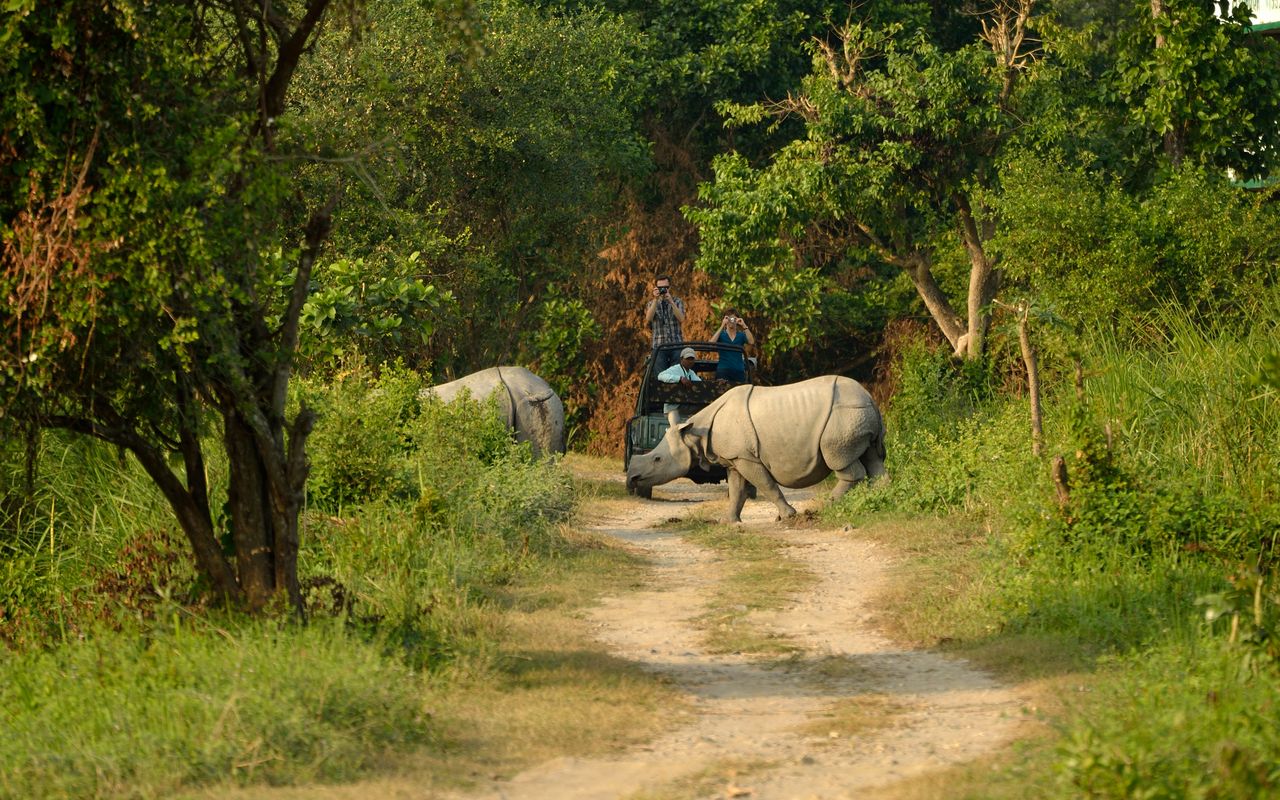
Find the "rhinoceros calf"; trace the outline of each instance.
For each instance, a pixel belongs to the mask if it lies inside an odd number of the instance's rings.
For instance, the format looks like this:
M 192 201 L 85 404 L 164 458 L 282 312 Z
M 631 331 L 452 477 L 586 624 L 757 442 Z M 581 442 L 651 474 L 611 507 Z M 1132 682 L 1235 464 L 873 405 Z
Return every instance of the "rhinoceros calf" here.
M 500 410 L 509 429 L 513 431 L 518 441 L 531 443 L 534 456 L 540 456 L 565 452 L 565 413 L 562 401 L 546 381 L 524 367 L 512 366 L 498 366 L 479 371 L 454 381 L 424 389 L 424 395 L 433 394 L 444 402 L 452 402 L 465 388 L 477 401 L 484 401 L 496 393 Z
M 744 385 L 733 388 L 683 423 L 670 414 L 671 425 L 662 441 L 648 453 L 631 457 L 627 480 L 641 490 L 685 476 L 694 460 L 724 465 L 729 477 L 730 521 L 739 522 L 748 482 L 776 504 L 780 518 L 796 514 L 778 487 L 800 488 L 817 484 L 833 471 L 839 477 L 831 498 L 838 498 L 860 480 L 885 474 L 884 423 L 869 392 L 853 379 L 837 376 L 825 376 L 778 387 Z

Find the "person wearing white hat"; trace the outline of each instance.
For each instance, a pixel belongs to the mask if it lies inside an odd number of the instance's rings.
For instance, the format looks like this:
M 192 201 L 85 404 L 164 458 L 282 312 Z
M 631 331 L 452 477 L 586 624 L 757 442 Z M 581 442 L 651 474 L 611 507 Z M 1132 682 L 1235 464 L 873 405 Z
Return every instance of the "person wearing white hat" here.
M 702 382 L 701 378 L 694 369 L 696 358 L 696 351 L 690 347 L 685 347 L 680 352 L 680 358 L 679 362 L 670 366 L 658 374 L 657 379 L 664 383 L 680 383 L 686 386 L 691 386 L 693 382 Z M 668 413 L 672 410 L 678 410 L 678 404 L 668 403 L 664 405 L 664 413 Z

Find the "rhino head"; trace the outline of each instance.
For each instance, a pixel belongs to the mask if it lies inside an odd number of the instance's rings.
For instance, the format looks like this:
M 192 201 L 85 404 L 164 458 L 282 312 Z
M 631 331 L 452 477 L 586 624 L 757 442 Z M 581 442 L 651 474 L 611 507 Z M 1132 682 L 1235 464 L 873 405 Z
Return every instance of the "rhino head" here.
M 680 424 L 675 411 L 668 414 L 669 428 L 661 441 L 647 453 L 632 456 L 628 467 L 627 476 L 628 485 L 638 488 L 651 488 L 687 475 L 695 459 L 701 462 L 704 469 L 709 467 L 703 446 L 704 436 L 696 432 L 692 420 Z

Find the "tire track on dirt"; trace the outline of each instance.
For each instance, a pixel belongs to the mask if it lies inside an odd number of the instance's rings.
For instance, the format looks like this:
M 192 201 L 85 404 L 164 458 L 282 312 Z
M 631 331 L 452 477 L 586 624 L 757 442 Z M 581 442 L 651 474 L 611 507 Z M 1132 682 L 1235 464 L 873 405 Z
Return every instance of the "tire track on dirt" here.
M 611 758 L 564 758 L 545 763 L 469 797 L 511 800 L 620 800 L 644 791 L 660 798 L 673 782 L 728 765 L 749 765 L 731 786 L 705 797 L 747 796 L 757 800 L 864 798 L 868 789 L 976 757 L 1004 745 L 1015 736 L 1020 720 L 1019 699 L 1009 690 L 963 662 L 927 652 L 903 650 L 872 630 L 873 601 L 890 561 L 876 546 L 840 531 L 786 529 L 768 520 L 775 514 L 771 504 L 750 503 L 743 519 L 753 530 L 782 538 L 790 555 L 816 574 L 820 581 L 782 611 L 752 616 L 753 624 L 766 625 L 804 648 L 805 654 L 784 665 L 758 663 L 742 655 L 707 654 L 697 619 L 714 598 L 722 575 L 722 557 L 683 538 L 679 531 L 653 527 L 672 516 L 683 517 L 704 503 L 723 506 L 723 487 L 661 486 L 656 496 L 693 501 L 688 503 L 637 500 L 624 511 L 598 520 L 593 529 L 644 553 L 653 564 L 652 588 L 606 598 L 588 615 L 598 637 L 615 653 L 667 677 L 687 693 L 694 717 L 689 723 L 642 747 Z M 885 699 L 893 715 L 886 723 L 850 740 L 800 732 L 835 704 L 857 698 Z M 846 667 L 815 681 L 813 665 L 835 661 Z M 803 499 L 808 493 L 787 493 L 790 499 Z

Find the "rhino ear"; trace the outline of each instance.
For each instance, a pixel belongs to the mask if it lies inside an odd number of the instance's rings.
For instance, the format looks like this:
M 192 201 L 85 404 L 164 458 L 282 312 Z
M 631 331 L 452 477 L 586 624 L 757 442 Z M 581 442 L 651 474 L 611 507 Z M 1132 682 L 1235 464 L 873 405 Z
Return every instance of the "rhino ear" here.
M 707 450 L 706 445 L 707 440 L 706 429 L 696 430 L 692 429 L 692 422 L 688 422 L 679 427 L 680 438 L 684 445 L 689 448 L 693 456 L 697 460 L 704 471 L 709 471 L 714 461 L 714 455 Z

